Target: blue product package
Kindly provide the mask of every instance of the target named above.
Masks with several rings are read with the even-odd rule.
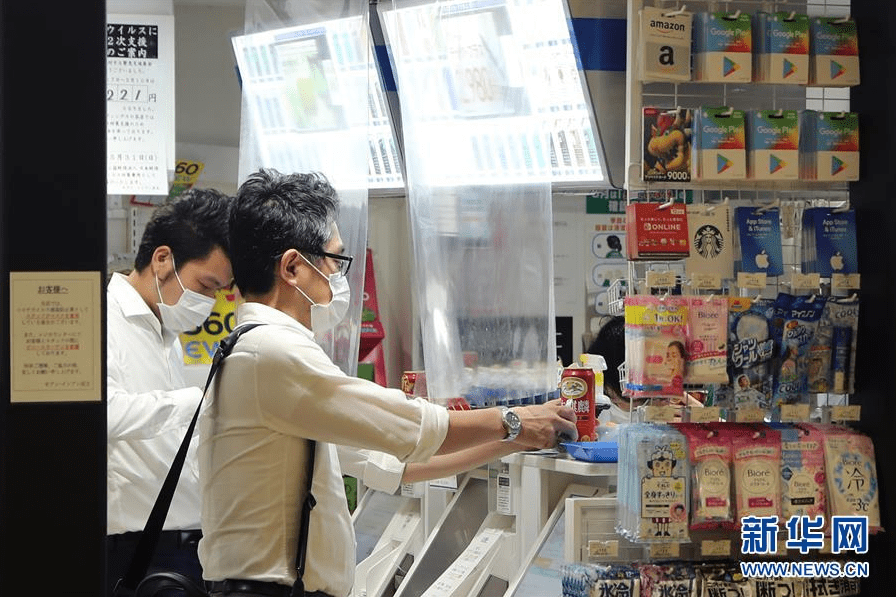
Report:
[[[769,409],[771,403],[773,384],[772,364],[775,351],[774,331],[772,325],[775,303],[770,299],[753,300],[748,298],[732,297],[729,301],[729,373],[733,395],[729,402],[736,407]]]
[[[751,273],[764,273],[769,276],[779,276],[783,274],[783,264],[779,212],[775,209],[761,211],[753,207],[737,207],[735,211],[735,220],[737,224],[740,253],[740,271]]]
[[[816,271],[823,277],[830,277],[833,273],[844,274],[858,273],[858,260],[856,242],[856,231],[855,210],[850,210],[838,213],[826,208],[816,208],[807,210],[811,219],[814,230],[815,262]]]
[[[777,408],[784,404],[808,403],[808,370],[809,352],[826,302],[823,297],[813,295],[809,297],[797,297],[793,301],[783,327],[780,357],[778,364],[774,393],[774,406]]]

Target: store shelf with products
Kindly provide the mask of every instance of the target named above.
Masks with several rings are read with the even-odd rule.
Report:
[[[751,17],[761,11],[770,16],[751,20],[761,33],[769,22],[783,28],[800,13],[806,38],[786,51],[805,52],[794,58],[782,81],[797,71],[814,73],[816,56],[810,53],[810,27],[855,27],[848,19],[849,2],[735,2],[692,2],[686,8],[679,2],[628,1],[627,185],[628,203],[661,202],[655,213],[670,206],[701,224],[686,228],[681,240],[687,259],[664,248],[665,260],[645,249],[654,240],[637,238],[642,221],[630,227],[628,277],[622,290],[630,297],[638,294],[703,296],[703,302],[717,296],[774,298],[788,295],[855,298],[860,282],[842,262],[839,251],[821,261],[816,239],[825,238],[817,224],[807,221],[822,209],[830,220],[851,220],[848,183],[858,172],[836,172],[844,180],[805,180],[812,162],[801,153],[799,160],[804,169],[796,173],[797,140],[804,151],[816,121],[801,119],[816,110],[827,111],[831,119],[849,115],[849,90],[755,81],[769,74],[761,69],[774,55],[757,52],[762,37],[739,39],[735,20],[750,31]],[[657,46],[647,22],[647,14],[668,19],[684,31],[694,26],[694,37],[730,34],[725,51],[747,50],[739,55],[697,51],[704,41],[694,46],[693,68],[662,72],[652,61],[657,52],[670,65],[674,49],[678,64],[691,62],[690,34],[678,48],[671,33],[668,46]],[[747,116],[748,125],[729,141],[741,149],[739,159],[712,155],[724,174],[701,177],[698,136],[705,130],[725,129],[705,116],[716,114]],[[750,152],[750,137],[767,130],[786,135],[774,147],[790,146],[788,179],[758,179],[758,151]],[[829,419],[834,408],[848,403],[848,396],[818,385],[814,408],[787,413],[785,420]],[[681,159],[648,165],[670,143],[679,143],[676,156],[692,162],[668,182],[661,181],[665,167],[680,166]],[[724,54],[724,66],[715,78],[742,79],[736,82],[705,82],[707,68]],[[794,123],[786,128],[761,125],[762,119],[788,116]],[[764,159],[777,163],[776,176],[786,167],[780,151]],[[855,252],[855,224],[847,224],[847,242]],[[762,242],[772,240],[777,255],[770,260]],[[857,56],[842,58],[847,70],[857,65]],[[623,299],[620,295],[611,303],[615,313],[621,313]],[[656,216],[657,226],[671,226],[669,216]],[[723,178],[736,170],[738,179]],[[722,265],[727,252],[727,272]],[[799,124],[803,134],[793,132]],[[685,197],[676,207],[676,198]]]

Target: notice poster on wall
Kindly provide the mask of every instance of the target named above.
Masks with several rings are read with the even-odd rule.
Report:
[[[111,15],[107,16],[106,34],[107,79],[107,193],[127,195],[168,195],[167,170],[174,160],[175,121],[174,116],[174,17],[169,15]]]
[[[101,298],[104,292],[99,272],[11,272],[9,281],[10,303],[10,402],[16,403],[100,401],[102,397],[101,373],[102,369]]]

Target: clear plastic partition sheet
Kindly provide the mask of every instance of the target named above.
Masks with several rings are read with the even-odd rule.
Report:
[[[429,396],[439,401],[463,395],[474,407],[534,400],[556,386],[556,349],[553,297],[550,137],[539,107],[544,93],[533,65],[526,61],[527,36],[539,26],[540,11],[531,8],[539,2],[481,1],[422,3],[396,0],[379,4],[397,80],[402,116],[412,238],[417,275],[424,358]]]
[[[368,90],[375,72],[368,25],[368,3],[362,0],[330,1],[272,1],[248,0],[247,5],[245,35],[233,37],[233,46],[242,84],[243,100],[240,158],[240,181],[261,167],[274,168],[283,173],[316,171],[324,174],[337,190],[340,198],[339,230],[348,255],[356,257],[348,275],[352,296],[348,314],[343,322],[330,332],[316,338],[334,361],[350,376],[356,373],[367,238],[367,201],[368,197],[370,114]]]

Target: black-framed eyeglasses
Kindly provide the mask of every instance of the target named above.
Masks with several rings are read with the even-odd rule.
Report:
[[[310,254],[321,257],[327,257],[336,260],[336,264],[338,269],[343,275],[347,275],[353,261],[353,256],[349,256],[321,251],[309,251]]]

